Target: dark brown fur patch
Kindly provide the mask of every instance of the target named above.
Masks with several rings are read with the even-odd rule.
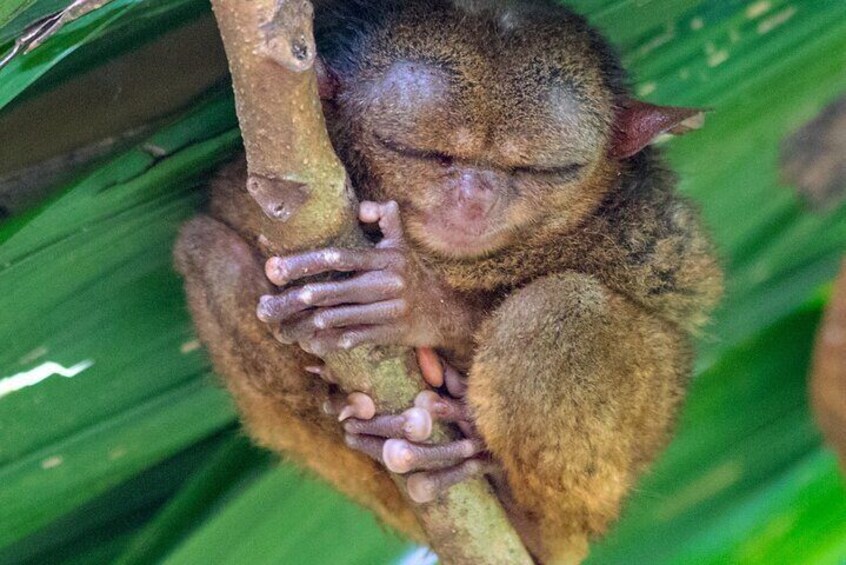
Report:
[[[781,150],[781,169],[784,180],[795,186],[799,194],[814,208],[822,211],[834,208],[846,199],[846,96],[842,96],[821,111],[819,115],[784,140]]]

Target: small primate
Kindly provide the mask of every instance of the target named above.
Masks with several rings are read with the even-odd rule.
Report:
[[[701,112],[633,101],[618,56],[582,17],[552,1],[387,0],[370,2],[343,0],[316,3],[320,90],[331,138],[361,200],[360,220],[379,228],[372,250],[322,249],[284,257],[262,257],[256,219],[262,212],[246,193],[244,163],[232,166],[213,184],[210,211],[185,225],[175,251],[199,334],[236,399],[248,428],[259,442],[293,456],[414,539],[424,539],[408,504],[385,470],[412,474],[407,485],[413,501],[427,501],[467,475],[488,474],[514,525],[535,558],[542,563],[576,563],[587,555],[589,538],[606,530],[640,473],[666,443],[692,368],[692,338],[721,294],[721,270],[693,207],[675,192],[675,179],[651,144],[662,133],[682,133],[699,125]],[[433,387],[402,415],[375,415],[365,394],[342,397],[318,359],[330,351],[365,344],[390,344],[417,347],[424,374]],[[426,444],[432,419],[457,423],[466,437],[440,447]],[[346,275],[319,282],[304,277],[333,271]]]

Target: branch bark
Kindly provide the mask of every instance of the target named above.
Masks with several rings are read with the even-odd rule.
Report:
[[[212,0],[233,78],[237,110],[248,160],[248,190],[264,212],[262,229],[267,249],[275,254],[330,245],[356,247],[368,245],[357,224],[355,198],[343,166],[332,150],[321,110],[313,65],[316,53],[312,30],[312,5],[306,0]],[[432,547],[444,563],[466,564],[533,563],[487,482],[481,479],[458,484],[433,503],[414,506]],[[332,355],[325,361],[347,391],[364,391],[373,397],[380,412],[399,412],[409,407],[424,385],[412,351],[406,348],[361,347],[351,351]],[[439,440],[450,437],[451,431],[443,426],[437,432]],[[401,475],[394,479],[403,484]]]

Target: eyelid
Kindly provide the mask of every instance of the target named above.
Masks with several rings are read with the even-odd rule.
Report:
[[[408,147],[400,143],[384,138],[377,134],[373,134],[376,140],[387,149],[404,156],[420,159],[434,160],[437,159],[452,159],[452,157],[444,153],[439,152],[414,149]]]
[[[524,166],[512,168],[512,173],[523,173],[539,175],[556,176],[564,177],[569,176],[573,176],[579,173],[585,166],[583,163],[572,163],[564,166],[550,167]]]
[[[382,136],[378,134],[374,134],[375,139],[384,147],[389,150],[403,156],[419,159],[430,160],[439,160],[444,159],[452,161],[453,157],[447,154],[435,151],[429,151],[410,148],[402,144]],[[586,165],[582,163],[572,163],[564,166],[552,167],[524,166],[514,167],[509,171],[513,174],[523,173],[535,175],[562,177],[571,177],[577,175]]]

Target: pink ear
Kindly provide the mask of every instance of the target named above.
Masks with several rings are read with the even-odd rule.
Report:
[[[655,140],[659,135],[667,133],[676,135],[680,135],[700,128],[704,123],[705,111],[700,109],[665,106],[659,106],[636,100],[629,100],[624,108],[618,112],[615,127],[615,133],[610,155],[615,158],[622,159],[633,156]]]
[[[319,54],[314,61],[314,67],[317,78],[318,92],[321,100],[331,100],[335,98],[338,92],[339,87],[339,83],[335,75],[325,64]]]

